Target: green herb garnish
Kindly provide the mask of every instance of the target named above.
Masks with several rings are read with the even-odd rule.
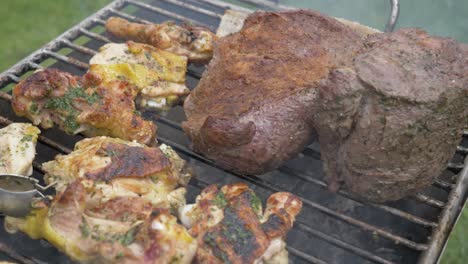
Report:
[[[82,236],[86,238],[89,237],[90,233],[89,226],[85,218],[83,216],[82,218],[82,222],[79,226]]]
[[[22,142],[27,142],[32,141],[33,136],[31,135],[24,135],[20,141],[20,142],[24,143]]]
[[[252,192],[251,196],[250,197],[250,202],[251,206],[254,210],[255,212],[259,212],[261,208],[261,201],[256,194]]]
[[[221,191],[220,190],[213,201],[213,204],[221,208],[223,208],[227,205],[227,201],[225,196],[223,192]]]
[[[29,111],[33,114],[37,114],[39,111],[37,103],[34,102],[30,104]]]

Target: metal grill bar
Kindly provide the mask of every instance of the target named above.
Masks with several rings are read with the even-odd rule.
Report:
[[[393,214],[412,222],[421,225],[428,227],[436,227],[438,223],[431,222],[405,212],[388,206],[379,204],[367,203],[367,205],[374,207]],[[323,181],[307,176],[305,176],[301,173],[296,172],[291,168],[284,166],[277,170],[284,172],[285,174],[292,175],[301,179],[305,181],[310,182],[323,188],[327,188],[327,184]],[[362,204],[364,203],[353,198],[350,194],[343,190],[339,190],[338,193],[344,197],[354,200],[358,203]]]
[[[5,253],[11,258],[22,263],[27,264],[38,264],[38,262],[30,259],[15,252],[12,248],[7,245],[3,243],[0,243],[0,252],[4,252]]]
[[[464,154],[468,154],[468,148],[463,147],[461,146],[457,146],[457,152]]]
[[[326,264],[328,263],[315,257],[307,254],[289,246],[286,246],[287,250],[291,253],[311,263],[318,264]]]
[[[458,172],[459,171],[460,171],[464,168],[464,164],[462,163],[450,163],[446,166],[450,169],[452,169]]]
[[[426,203],[432,206],[437,207],[442,209],[445,205],[444,202],[434,199],[426,195],[422,194],[417,194],[413,196],[410,197],[413,198],[417,201],[424,203]]]
[[[230,9],[248,12],[252,12],[252,10],[250,9],[248,9],[238,5],[232,4],[228,2],[222,2],[218,0],[199,0],[197,1],[202,2],[210,5],[216,7],[226,9]]]
[[[19,82],[19,78],[15,76],[12,74],[7,74],[8,77],[12,80],[17,83]]]
[[[349,244],[341,240],[332,237],[322,232],[315,230],[311,228],[307,225],[300,222],[299,222],[294,223],[303,230],[311,234],[335,245],[341,248],[345,249],[369,260],[371,260],[377,263],[390,264],[394,263],[377,256],[369,252]]]
[[[103,36],[87,30],[83,28],[80,28],[80,32],[87,36],[96,40],[103,41],[101,42],[109,43],[112,41],[108,39],[109,38]]]
[[[125,1],[134,5],[145,9],[156,13],[162,14],[175,19],[182,21],[188,21],[193,24],[199,26],[203,27],[210,28],[210,26],[195,20],[180,15],[151,5],[141,2],[133,0],[127,0]]]
[[[138,18],[138,17],[131,15],[128,14],[115,9],[110,9],[111,12],[120,16],[128,20],[131,20],[138,23],[145,24],[151,24],[151,22],[147,20]]]
[[[40,65],[33,62],[28,62],[28,64],[31,68],[36,69],[43,69],[44,67]]]
[[[77,45],[73,43],[66,39],[63,39],[62,42],[67,46],[75,50],[88,55],[95,55],[97,52],[89,48],[79,45]]]
[[[106,24],[104,20],[98,18],[94,18],[96,19],[93,19],[93,22],[100,25],[105,26],[105,24]]]
[[[180,6],[190,10],[195,11],[202,14],[207,15],[212,17],[221,19],[222,17],[222,15],[205,9],[192,5],[186,2],[184,2],[177,0],[162,0],[165,2]]]
[[[45,51],[44,53],[51,56],[52,57],[63,62],[73,65],[79,68],[85,69],[85,70],[89,68],[89,64],[85,63],[71,57],[68,57],[52,51]]]

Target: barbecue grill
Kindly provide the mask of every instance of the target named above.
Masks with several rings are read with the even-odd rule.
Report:
[[[180,125],[185,118],[182,107],[177,106],[162,117],[149,112],[142,114],[158,124],[158,141],[171,146],[193,167],[196,177],[189,183],[187,200],[191,203],[204,186],[215,183],[224,184],[235,182],[246,182],[264,201],[272,192],[289,191],[303,199],[304,207],[287,239],[291,263],[437,263],[443,250],[450,232],[458,217],[467,198],[468,178],[468,131],[464,132],[461,144],[452,160],[434,184],[422,192],[400,201],[381,204],[364,203],[354,198],[344,190],[335,194],[327,191],[323,176],[319,145],[315,143],[307,147],[300,155],[277,170],[258,177],[239,175],[220,169],[209,160],[189,150],[189,142]],[[14,122],[27,120],[15,116],[9,104],[12,87],[38,69],[53,67],[78,75],[84,74],[88,67],[87,63],[101,45],[110,42],[122,42],[106,34],[103,26],[108,16],[118,16],[141,23],[159,23],[166,20],[184,21],[216,30],[226,9],[246,10],[244,6],[268,10],[289,8],[272,2],[255,0],[233,1],[229,4],[216,0],[160,0],[156,1],[116,0],[15,65],[0,75],[0,126]],[[24,263],[73,263],[44,240],[33,240],[21,233],[10,235],[0,228],[0,259]],[[34,177],[42,180],[43,172],[40,164],[53,159],[55,155],[69,153],[77,141],[82,139],[82,135],[70,136],[56,129],[43,130],[37,144],[37,156],[34,162]],[[193,90],[205,68],[190,65],[187,77],[188,86]],[[386,28],[391,31],[398,14],[394,8]],[[395,8],[398,1],[391,1]],[[3,225],[3,217],[0,217],[0,224]]]

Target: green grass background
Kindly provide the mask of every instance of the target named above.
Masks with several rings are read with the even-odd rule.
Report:
[[[16,62],[54,38],[70,27],[105,5],[110,0],[2,0],[0,4],[0,34],[3,38],[0,44],[0,72],[5,70]],[[415,26],[424,28],[433,34],[452,37],[468,43],[468,0],[401,0],[401,14],[398,26]],[[386,21],[388,9],[388,0],[285,0],[281,3],[305,7],[313,8],[328,14],[355,20],[381,29]],[[441,263],[448,264],[468,263],[468,209],[464,211],[453,232],[446,249]]]

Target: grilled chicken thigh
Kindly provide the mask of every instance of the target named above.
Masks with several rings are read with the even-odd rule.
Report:
[[[77,143],[73,152],[67,155],[58,155],[55,160],[43,164],[43,168],[46,172],[45,181],[50,184],[57,181],[56,190],[62,191],[72,182],[80,178],[94,181],[95,189],[100,191],[105,199],[112,199],[123,195],[130,197],[142,197],[160,208],[177,208],[185,203],[185,188],[179,186],[185,186],[190,178],[190,174],[187,170],[185,163],[170,147],[162,144],[159,148],[147,147],[141,144],[108,137],[95,137],[93,138],[85,139]]]
[[[190,91],[185,85],[185,76],[187,68],[187,58],[182,56],[158,49],[152,46],[130,41],[126,43],[110,43],[105,45],[100,48],[98,53],[90,60],[90,67],[89,72],[97,76],[104,82],[109,82],[115,80],[124,80],[137,87],[139,92],[137,101],[140,106],[145,107],[149,107],[164,110],[183,100]]]
[[[215,184],[205,188],[196,200],[196,204],[188,205],[179,209],[180,218],[183,224],[188,227],[191,234],[198,239],[198,249],[196,255],[196,262],[201,263],[288,263],[288,256],[285,246],[284,237],[293,224],[295,217],[301,210],[302,202],[295,196],[289,193],[275,193],[269,197],[266,209],[263,213],[261,201],[249,187],[242,183],[223,186],[220,190]]]
[[[119,38],[145,43],[164,50],[180,55],[187,56],[190,62],[197,63],[206,63],[211,59],[213,52],[213,43],[216,39],[215,34],[205,28],[188,26],[188,25],[179,26],[170,21],[159,24],[144,24],[132,23],[124,19],[116,17],[112,17],[107,20],[106,25],[107,31]]]
[[[30,215],[23,219],[6,217],[6,226],[8,231],[13,232],[19,229],[35,239],[44,238],[73,259],[82,263],[190,263],[196,251],[197,243],[182,225],[177,224],[177,218],[170,214],[169,210],[156,208],[146,199],[139,197],[120,196],[107,200],[99,191],[92,180],[78,179],[66,187],[64,191],[56,196],[50,205],[43,204],[36,204],[34,209]]]
[[[30,176],[32,173],[32,163],[36,152],[35,147],[37,138],[40,130],[31,124],[23,123],[13,123],[1,129],[0,130],[0,174],[17,174],[26,176]]]
[[[197,242],[177,220],[171,213],[184,204],[185,185],[189,177],[185,170],[185,162],[171,149],[164,145],[159,148],[152,148],[136,143],[105,137],[80,140],[71,154],[64,156],[58,155],[56,160],[43,164],[46,174],[46,182],[56,181],[57,195],[49,205],[43,202],[36,203],[31,214],[25,218],[6,217],[6,226],[8,231],[22,230],[34,239],[44,238],[73,259],[83,263],[190,263],[196,252]]]
[[[82,133],[88,136],[105,135],[122,138],[128,140],[134,140],[146,144],[153,144],[156,132],[156,127],[152,122],[146,121],[136,112],[134,100],[138,92],[137,88],[124,81],[112,81],[105,83],[93,73],[89,73],[82,78],[54,69],[47,69],[36,73],[21,82],[13,88],[13,94],[12,107],[17,115],[27,117],[36,125],[40,125],[44,128],[51,128],[55,123],[61,129],[70,134]]]

